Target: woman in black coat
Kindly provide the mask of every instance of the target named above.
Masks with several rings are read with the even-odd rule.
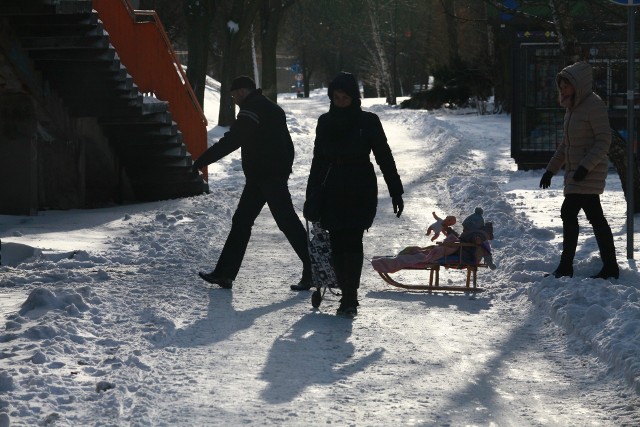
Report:
[[[382,172],[392,200],[394,212],[399,218],[403,209],[403,188],[390,147],[378,116],[373,113],[362,111],[358,84],[353,74],[342,72],[329,84],[328,95],[331,101],[329,112],[320,116],[317,124],[313,158],[307,185],[307,197],[324,182],[324,199],[319,218],[306,218],[310,220],[320,220],[321,226],[329,231],[332,251],[332,260],[342,295],[341,304],[336,314],[352,316],[356,315],[358,303],[357,292],[359,286],[363,260],[363,234],[372,224],[376,214],[378,194],[376,173],[370,159],[371,151]]]

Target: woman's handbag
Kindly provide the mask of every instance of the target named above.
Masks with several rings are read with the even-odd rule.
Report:
[[[320,221],[322,209],[325,197],[325,185],[332,165],[330,165],[324,178],[321,184],[309,190],[309,194],[306,199],[303,206],[303,215],[305,219],[312,222],[316,222]]]

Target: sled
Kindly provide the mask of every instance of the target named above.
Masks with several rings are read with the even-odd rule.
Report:
[[[472,254],[482,250],[481,245],[473,243],[453,242],[438,242],[436,245],[445,246],[456,251],[451,254],[446,255],[436,261],[436,262],[412,266],[406,266],[394,273],[383,272],[376,270],[385,282],[393,286],[405,289],[414,290],[440,291],[451,292],[480,292],[485,290],[477,286],[477,275],[478,269],[487,268],[488,264],[480,262],[476,262],[477,257],[473,256],[465,256],[465,254]],[[403,283],[391,277],[391,275],[405,270],[429,272],[429,277],[428,284],[411,284]],[[461,270],[466,272],[466,280],[464,286],[460,286],[440,285],[439,280],[442,267],[446,270]]]
[[[306,222],[307,234],[311,236],[308,240],[308,247],[312,269],[312,281],[316,289],[312,294],[312,305],[315,309],[319,307],[327,291],[334,295],[340,295],[337,291],[338,287],[338,283],[333,266],[331,262],[331,249],[328,231],[322,228],[318,222],[311,222],[311,229],[308,221]]]

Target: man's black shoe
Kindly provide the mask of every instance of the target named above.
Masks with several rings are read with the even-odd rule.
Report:
[[[212,273],[199,272],[198,274],[202,279],[211,284],[215,284],[225,289],[231,289],[233,284],[233,280],[226,278],[217,276]]]

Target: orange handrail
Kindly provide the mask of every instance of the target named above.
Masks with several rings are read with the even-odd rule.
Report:
[[[202,108],[196,97],[168,38],[161,22],[155,11],[135,11],[128,0],[93,0],[93,7],[97,12],[123,64],[142,93],[152,93],[159,99],[168,102],[170,112],[183,136],[184,142],[194,159],[200,156],[207,148],[207,121]],[[205,179],[207,174],[205,169]]]

